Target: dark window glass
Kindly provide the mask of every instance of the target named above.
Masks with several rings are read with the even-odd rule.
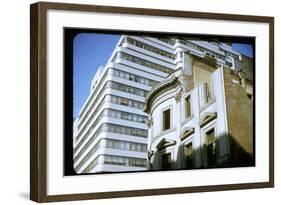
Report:
[[[163,131],[169,129],[170,129],[170,123],[171,125],[170,120],[170,109],[166,110],[163,112]]]
[[[216,144],[215,133],[214,129],[212,129],[207,132],[206,133],[206,138],[207,154],[207,158],[208,166],[212,166],[216,165],[216,160],[217,162],[216,155]]]
[[[188,96],[185,100],[186,112],[186,116],[187,118],[191,116],[191,107],[190,96]]]
[[[186,161],[186,168],[189,169],[193,168],[193,152],[192,143],[190,143],[184,146],[184,153]]]
[[[171,153],[167,153],[169,154],[163,154],[162,157],[162,170],[170,170],[172,168],[171,164],[172,166],[171,159]]]

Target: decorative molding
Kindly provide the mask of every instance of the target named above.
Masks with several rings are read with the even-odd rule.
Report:
[[[148,119],[146,123],[149,129],[153,124],[153,119],[150,117],[148,117]]]
[[[202,127],[206,125],[208,123],[217,118],[217,113],[215,112],[213,113],[205,113],[200,120],[199,125],[200,123],[200,127]]]
[[[176,141],[174,140],[167,139],[163,138],[158,144],[156,147],[158,151],[159,150],[160,150],[170,146],[172,146],[176,144]]]
[[[181,135],[181,139],[182,141],[186,139],[188,137],[194,133],[195,129],[191,127],[186,127]]]
[[[180,89],[180,91],[176,93],[175,98],[175,99],[177,103],[180,102],[182,96],[182,92]]]
[[[153,155],[154,155],[154,151],[150,150],[148,150],[148,159],[150,160]]]
[[[149,91],[146,97],[145,104],[144,112],[149,113],[150,111],[151,106],[156,97],[160,96],[162,94],[167,91],[176,87],[179,83],[178,78],[174,75],[176,74],[172,74],[168,79],[163,81],[159,83]]]

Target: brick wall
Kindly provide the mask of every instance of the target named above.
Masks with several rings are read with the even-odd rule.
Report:
[[[233,166],[247,166],[254,165],[254,138],[253,133],[254,129],[253,124],[253,101],[247,97],[246,89],[242,87],[240,83],[240,79],[232,71],[228,69],[224,69],[224,76],[225,92],[227,115],[228,125],[230,145],[231,158],[231,162]]]

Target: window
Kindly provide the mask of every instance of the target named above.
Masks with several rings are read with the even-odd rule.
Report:
[[[133,39],[129,39],[131,40],[127,42],[129,43],[136,46],[155,53],[160,54],[167,57],[172,58],[174,59],[174,55],[167,52],[154,47],[146,44],[142,42],[137,41]]]
[[[216,152],[216,142],[215,131],[213,127],[212,129],[206,132],[206,147],[207,161],[208,167],[216,165],[216,159],[217,161]]]
[[[207,103],[210,101],[213,95],[212,74],[212,72],[199,66],[200,65],[195,65],[194,70],[194,79],[195,87],[198,86],[203,83],[204,85],[204,92],[205,97],[204,102]]]
[[[142,149],[142,152],[147,152],[147,145],[143,145],[141,149]]]
[[[128,105],[128,99],[124,98],[122,98],[120,104],[123,105]]]
[[[186,168],[189,169],[193,168],[193,151],[192,142],[184,146],[184,153],[186,165]]]
[[[115,111],[116,118],[119,118],[120,120],[121,116],[121,112],[117,111]]]
[[[191,116],[191,105],[190,96],[188,96],[187,98],[186,96],[185,102],[185,106],[186,118],[187,118]]]
[[[121,133],[122,132],[122,128],[117,126],[116,127],[116,133]]]
[[[171,153],[166,153],[168,154],[163,154],[162,157],[162,161],[161,159],[162,163],[162,170],[170,170],[172,168],[171,157]]]
[[[126,128],[125,127],[121,127],[121,134],[126,134]]]
[[[125,76],[124,72],[119,72],[119,76],[122,78],[125,78]]]
[[[136,144],[135,143],[131,143],[130,148],[130,150],[135,151],[136,149]]]
[[[163,114],[163,131],[170,129],[171,124],[170,121],[170,109],[168,109],[164,111]]]
[[[112,102],[113,103],[117,104],[117,97],[113,96],[110,97]]]
[[[129,142],[125,142],[124,148],[125,150],[129,150],[130,148],[130,143]]]
[[[130,55],[125,53],[121,53],[121,58],[138,64],[141,65],[145,66],[150,67],[157,70],[168,73],[169,74],[173,73],[173,70],[167,67],[150,62],[149,62],[146,60],[144,60],[140,58],[133,56]]]
[[[135,77],[134,79],[134,75],[130,75],[129,78],[129,80],[134,81]]]
[[[137,146],[136,147],[136,151],[141,152],[142,148],[141,150],[142,145],[140,144],[136,144]]]
[[[206,97],[205,95],[206,100],[206,104],[207,103],[211,101],[211,92],[210,85],[211,84],[205,83],[205,93]]]
[[[127,127],[119,125],[109,124],[105,124],[105,126],[103,130],[106,132],[110,132],[122,134],[126,135],[130,135],[142,137],[147,138],[148,132],[147,134],[147,130],[138,129],[138,128]]]
[[[140,82],[140,77],[139,76],[135,76],[134,82],[135,81],[136,82]]]
[[[135,158],[127,157],[117,156],[105,155],[104,162],[104,164],[122,165],[125,166],[131,166],[146,167],[146,161],[145,159]]]

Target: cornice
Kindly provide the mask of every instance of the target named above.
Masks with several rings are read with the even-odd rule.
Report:
[[[161,82],[152,88],[148,93],[145,100],[145,105],[144,112],[149,113],[151,108],[151,106],[154,100],[159,96],[165,92],[169,90],[174,88],[180,83],[178,79],[175,75],[175,73],[174,73],[167,79]]]

